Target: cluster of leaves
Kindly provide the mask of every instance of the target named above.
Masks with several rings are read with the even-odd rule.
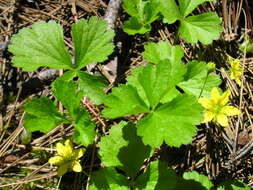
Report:
[[[61,102],[68,112],[64,114],[58,112],[57,108],[53,101],[46,97],[34,98],[25,105],[25,121],[24,126],[29,132],[38,131],[46,133],[61,124],[73,124],[75,127],[75,141],[86,146],[92,143],[95,135],[95,126],[90,120],[90,114],[79,104],[84,95],[89,97],[96,104],[101,104],[105,94],[103,90],[107,85],[106,81],[103,77],[92,75],[82,70],[86,66],[90,63],[95,62],[101,62],[107,59],[108,55],[112,53],[114,46],[112,42],[114,35],[113,30],[107,30],[107,23],[97,17],[92,17],[88,20],[81,19],[77,23],[72,25],[72,36],[74,47],[74,60],[73,60],[64,43],[64,38],[62,29],[60,25],[53,21],[46,22],[42,21],[36,23],[30,28],[25,28],[19,31],[19,33],[13,36],[8,50],[15,55],[12,60],[15,66],[23,68],[26,71],[32,71],[42,66],[46,66],[52,68],[68,70],[64,75],[56,79],[52,84],[52,90],[55,98]],[[73,81],[73,77],[78,77],[78,81]]]
[[[138,34],[143,34],[151,30],[150,24],[162,16],[165,23],[172,24],[179,20],[180,24],[178,32],[181,38],[190,43],[196,43],[199,41],[204,44],[210,44],[213,40],[217,40],[219,36],[222,31],[221,20],[215,12],[211,12],[205,13],[199,15],[189,16],[196,8],[196,7],[205,2],[214,0],[178,0],[178,4],[175,0],[123,0],[123,7],[126,12],[132,17],[124,23],[124,31],[131,35]]]
[[[212,88],[219,85],[221,82],[218,75],[208,73],[208,68],[205,62],[194,61],[184,64],[180,61],[184,54],[181,46],[172,46],[167,42],[159,42],[158,44],[150,43],[145,46],[144,58],[151,63],[146,66],[138,67],[134,69],[132,74],[127,79],[127,83],[119,86],[112,89],[112,93],[108,95],[104,103],[107,107],[102,112],[105,117],[112,118],[137,114],[146,114],[143,118],[137,122],[137,134],[142,137],[143,142],[153,147],[159,147],[165,141],[168,145],[178,147],[183,144],[187,144],[191,143],[192,137],[197,134],[195,125],[200,124],[203,119],[202,114],[202,109],[197,100],[199,96],[207,96]]]
[[[206,63],[197,61],[193,61],[186,64],[181,63],[181,59],[184,55],[183,50],[180,46],[171,46],[168,42],[150,43],[146,45],[143,55],[146,60],[152,64],[134,69],[133,73],[127,79],[128,83],[112,89],[112,93],[106,96],[103,90],[106,86],[105,80],[101,77],[89,74],[81,69],[89,63],[96,61],[104,61],[113,49],[112,40],[114,33],[110,30],[106,30],[106,26],[105,22],[93,16],[89,21],[81,20],[72,26],[72,35],[74,46],[74,60],[72,64],[71,57],[64,44],[62,29],[58,24],[52,21],[48,22],[39,22],[35,24],[30,28],[23,29],[16,35],[12,38],[9,50],[15,54],[13,61],[15,65],[29,71],[34,70],[41,66],[45,66],[69,70],[52,83],[52,90],[55,97],[61,102],[68,112],[67,115],[59,113],[52,100],[46,97],[36,98],[32,100],[25,105],[25,126],[27,130],[31,132],[35,131],[48,132],[58,125],[71,123],[75,126],[76,134],[75,140],[85,145],[91,144],[95,135],[95,125],[90,121],[90,117],[88,113],[84,108],[80,106],[80,100],[85,95],[89,97],[95,104],[104,104],[108,107],[103,110],[103,115],[108,118],[115,118],[123,116],[143,113],[147,115],[137,123],[138,129],[137,134],[142,137],[144,143],[154,147],[160,146],[164,141],[169,145],[178,147],[183,144],[191,143],[192,136],[196,135],[196,125],[200,124],[202,117],[202,109],[196,100],[201,96],[209,95],[211,89],[219,85],[220,81],[219,76],[209,73]],[[72,80],[75,76],[79,77],[77,81]],[[179,93],[183,90],[185,93]],[[98,54],[94,53],[102,52]]]
[[[124,25],[123,30],[129,34],[132,35],[139,33],[139,34],[143,34],[151,30],[151,26],[150,24],[159,18],[159,2],[156,0],[145,1],[141,0],[123,0],[123,7],[126,12],[131,16],[129,20],[125,21]]]
[[[213,189],[222,190],[249,190],[249,187],[238,181],[229,181],[222,183],[215,187],[209,179],[205,176],[200,174],[195,171],[189,172],[185,172],[182,177],[178,176],[173,169],[168,169],[166,163],[159,161],[154,161],[145,165],[145,168],[142,167],[144,160],[152,155],[153,150],[149,145],[144,145],[141,139],[137,134],[136,124],[121,121],[117,126],[112,126],[109,132],[111,135],[102,137],[99,144],[100,150],[100,156],[104,167],[93,173],[89,189],[94,190],[104,189],[105,190],[115,189],[120,190],[127,190],[131,189],[142,190],[180,190],[184,189],[191,190],[215,190]]]
[[[208,178],[195,172],[187,172],[181,177],[177,176],[173,170],[167,168],[165,163],[158,161],[143,163],[146,159],[151,157],[155,149],[164,143],[176,147],[190,143],[197,130],[196,125],[200,124],[203,119],[203,111],[201,106],[198,102],[198,98],[209,96],[212,89],[221,83],[219,76],[209,72],[208,66],[205,62],[193,61],[186,63],[182,63],[184,52],[181,46],[172,46],[168,42],[148,43],[145,47],[143,55],[148,65],[134,68],[126,83],[113,88],[111,93],[106,95],[103,90],[107,85],[106,80],[99,76],[91,75],[83,70],[89,63],[105,61],[112,52],[114,47],[112,43],[114,32],[106,29],[106,23],[97,17],[92,17],[88,20],[80,20],[71,27],[74,49],[72,53],[73,59],[64,43],[64,38],[61,26],[53,21],[36,23],[30,28],[24,28],[12,38],[9,49],[14,55],[13,62],[16,67],[20,67],[27,71],[33,71],[42,66],[67,70],[63,75],[55,80],[51,86],[54,97],[62,104],[67,112],[60,113],[53,100],[46,97],[34,98],[25,105],[25,127],[29,132],[38,131],[46,133],[59,125],[73,124],[75,131],[74,138],[77,143],[87,146],[93,143],[95,135],[95,124],[91,121],[89,113],[81,104],[81,99],[87,95],[95,105],[104,104],[105,108],[102,112],[103,116],[110,119],[139,114],[143,114],[142,118],[134,123],[121,121],[117,126],[112,126],[108,136],[103,136],[98,144],[100,148],[99,153],[102,163],[105,167],[93,172],[91,180],[90,189],[157,189],[161,190],[166,189],[176,190],[181,189],[214,189],[213,185]],[[150,29],[150,23],[157,19],[160,11],[164,16],[164,20],[168,23],[172,23],[179,19],[181,23],[179,30],[180,35],[190,42],[194,43],[198,41],[208,43],[217,38],[219,32],[210,30],[213,35],[207,35],[208,40],[202,35],[196,36],[192,30],[204,33],[215,25],[217,29],[220,22],[219,18],[212,13],[186,17],[204,0],[193,1],[189,0],[179,0],[179,8],[174,0],[154,1],[134,0],[136,1],[124,1],[123,6],[132,17],[125,24],[124,31],[134,32],[133,26],[144,33]],[[173,7],[175,14],[165,12],[166,6]],[[228,188],[236,189],[238,184],[229,183]],[[218,186],[218,190],[227,189],[226,184]],[[246,189],[244,185],[238,187]]]

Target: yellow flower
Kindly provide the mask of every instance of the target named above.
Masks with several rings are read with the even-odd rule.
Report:
[[[57,143],[56,145],[57,155],[49,159],[49,163],[58,166],[58,175],[61,176],[65,174],[66,172],[70,171],[81,172],[82,170],[82,165],[81,167],[79,158],[81,158],[85,152],[85,150],[84,148],[80,148],[75,150],[74,151],[72,142],[69,139],[65,141],[64,145],[61,143]]]
[[[225,91],[224,93],[220,95],[218,88],[213,88],[211,92],[211,97],[209,98],[201,98],[197,101],[205,108],[204,119],[203,123],[210,122],[208,121],[214,120],[214,121],[219,123],[222,126],[228,126],[228,116],[233,116],[238,115],[241,113],[240,110],[233,106],[229,106],[228,104],[229,100],[230,92],[229,90]]]
[[[229,64],[231,65],[230,72],[231,72],[230,77],[233,81],[234,79],[238,85],[241,86],[241,78],[243,74],[243,70],[240,64],[240,60],[238,59],[233,59],[233,58],[229,56]]]

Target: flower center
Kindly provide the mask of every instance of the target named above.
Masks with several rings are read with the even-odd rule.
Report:
[[[213,111],[215,112],[213,113],[219,114],[221,112],[222,108],[222,105],[221,107],[218,103],[218,105],[216,105]]]
[[[73,159],[72,155],[67,155],[69,156],[64,157],[64,161],[67,163],[68,162],[72,162],[73,160]]]

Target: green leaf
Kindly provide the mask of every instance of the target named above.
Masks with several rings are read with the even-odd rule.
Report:
[[[182,20],[179,29],[179,35],[185,40],[190,43],[196,43],[199,41],[204,44],[210,44],[213,40],[217,40],[219,38],[221,31],[222,33],[222,28],[220,24],[221,20],[216,13],[211,12],[209,13],[205,13],[195,16],[190,16]]]
[[[61,26],[54,21],[45,22],[41,21],[33,24],[31,28],[24,28],[19,31],[18,34],[14,35],[11,40],[11,44],[9,46],[9,51],[14,54],[12,61],[16,67],[22,67],[26,71],[32,71],[42,66],[46,66],[57,69],[71,69],[72,67],[71,56],[70,56],[64,43],[64,39],[63,32]]]
[[[156,0],[147,1],[137,0],[124,0],[123,3],[123,7],[126,12],[132,16],[130,19],[124,22],[123,30],[129,34],[134,35],[138,33],[143,34],[151,30],[151,28],[150,24],[155,21],[158,17],[159,9],[159,2]]]
[[[131,17],[130,19],[124,22],[123,31],[129,34],[130,35],[140,34],[144,34],[149,31],[151,30],[151,26],[147,24],[145,25],[139,22],[139,20],[135,17]]]
[[[80,102],[81,98],[83,97],[83,93],[77,90],[77,84],[71,80],[69,81],[68,73],[67,74],[67,75],[64,74],[63,76],[58,78],[53,82],[52,87],[53,92],[57,99],[61,101],[61,102],[68,111],[73,120],[72,123],[74,124],[75,130],[74,134],[74,138],[76,142],[85,146],[89,146],[88,145],[93,143],[94,138],[96,134],[95,129],[96,126],[92,123],[89,113],[83,108],[81,107]]]
[[[123,166],[123,164],[118,157],[118,155],[120,151],[121,148],[128,145],[128,143],[123,137],[123,133],[122,131],[123,127],[127,125],[127,122],[122,121],[117,125],[112,127],[109,132],[109,136],[105,136],[101,138],[101,140],[99,144],[100,149],[99,153],[101,157],[102,162],[105,166],[109,167],[110,166]]]
[[[145,91],[141,85],[139,81],[139,77],[138,77],[142,72],[145,67],[141,66],[142,67],[137,67],[132,70],[130,75],[126,79],[128,83],[126,83],[136,88],[138,94],[140,98],[144,101],[146,105],[150,105],[149,104]]]
[[[127,179],[122,175],[117,173],[117,172],[114,168],[108,167],[110,168],[103,168],[98,171],[92,173],[91,179],[91,183],[89,189],[90,190],[128,190],[130,189]]]
[[[149,43],[149,44],[145,46],[145,50],[143,54],[145,59],[150,62],[152,63],[156,63],[157,64],[163,62],[164,64],[168,64],[170,68],[169,70],[170,74],[169,78],[164,79],[167,80],[170,85],[170,89],[183,80],[183,75],[185,74],[186,70],[185,66],[181,63],[181,59],[184,55],[184,52],[181,46],[172,46],[167,42],[163,41],[165,42],[153,43]]]
[[[145,5],[144,9],[144,13],[143,18],[144,16],[144,23],[147,24],[151,24],[153,22],[158,18],[158,14],[160,10],[159,5],[159,4],[158,0],[149,0]]]
[[[182,18],[179,8],[176,3],[175,0],[160,0],[160,10],[162,14],[164,17],[164,22],[168,23],[169,24],[173,24],[177,20],[181,18]]]
[[[179,34],[181,38],[185,40],[189,43],[196,43],[199,41],[204,44],[210,44],[214,40],[218,39],[222,31],[222,27],[220,24],[222,20],[218,16],[217,14],[213,12],[201,14],[196,16],[191,16],[187,17],[197,6],[207,1],[214,1],[212,0],[179,0],[179,8],[175,0],[160,0],[160,11],[164,17],[164,21],[170,24],[174,23],[175,21],[180,20]]]
[[[159,4],[158,0],[151,0],[147,1],[139,0],[123,0],[123,7],[126,12],[132,17],[136,18],[137,19],[139,23],[148,24],[150,24],[158,18],[159,8]]]
[[[96,126],[91,120],[89,113],[85,110],[80,108],[78,111],[78,115],[79,115],[78,119],[74,122],[75,129],[74,134],[74,140],[79,144],[83,144],[81,145],[87,146],[93,143],[96,134],[95,130]]]
[[[45,97],[40,97],[42,98],[35,98],[31,100],[27,103],[25,105],[25,111],[26,113],[24,119],[25,122],[24,125],[27,130],[31,132],[35,131],[39,131],[45,133],[49,132],[50,131],[58,125],[62,124],[63,123],[68,123],[68,122],[57,110],[57,109],[54,104],[49,98]]]
[[[213,87],[218,87],[221,82],[219,76],[211,74],[209,74],[207,78],[194,78],[187,81],[181,82],[178,86],[183,89],[186,93],[191,94],[197,97],[206,97],[210,96],[210,93]]]
[[[152,113],[147,116],[138,122],[137,127],[137,134],[142,137],[144,144],[148,144],[152,147],[157,147],[161,145],[165,141],[168,145],[178,147],[183,144],[187,144],[191,143],[193,135],[196,135],[196,129],[195,125],[199,125],[202,120],[202,110],[201,106],[197,103],[197,99],[192,96],[184,94],[177,97],[170,102],[163,105],[159,107]]]
[[[159,0],[160,2],[160,10],[162,14],[164,17],[164,21],[170,24],[174,23],[176,20],[180,20],[185,19],[183,18],[187,16],[196,8],[201,4],[207,1],[214,1],[212,0],[179,0],[179,8],[175,0]]]
[[[101,138],[101,142],[99,144],[100,150],[100,154],[102,162],[105,166],[117,166],[124,171],[125,171],[128,176],[134,178],[142,165],[143,165],[144,159],[149,158],[151,149],[149,146],[145,146],[142,142],[140,137],[138,137],[136,133],[136,129],[135,125],[126,122],[122,122],[117,125],[112,127],[109,132],[110,135]]]
[[[144,90],[150,106],[152,108],[156,107],[158,103],[159,103],[161,99],[166,93],[170,87],[170,84],[168,80],[170,77],[171,65],[166,63],[167,62],[162,62],[154,66],[150,64],[143,68],[142,72],[140,73],[139,74],[138,79],[140,84]]]
[[[150,107],[154,108],[159,102],[163,102],[167,100],[170,100],[178,94],[176,94],[170,90],[174,89],[176,84],[183,80],[183,75],[185,74],[186,70],[184,66],[181,62],[177,62],[172,63],[168,60],[164,60],[159,63],[155,66],[149,65],[145,67],[139,67],[133,70],[133,73],[127,79],[128,83],[136,88],[141,99]],[[170,95],[171,91],[174,95]]]
[[[163,162],[160,162],[156,161],[151,163],[150,164],[148,168],[142,175],[138,177],[135,184],[137,190],[174,190],[179,180],[179,178],[173,170],[169,169],[167,169],[167,164]]]
[[[208,70],[207,64],[205,62],[199,61],[193,60],[195,61],[188,62],[187,65],[187,71],[184,76],[184,80],[186,81],[191,79],[194,78],[205,78],[207,76]]]
[[[223,183],[219,184],[218,188],[216,189],[219,190],[250,190],[250,187],[249,187],[245,184],[240,181],[232,180],[228,180],[230,181],[227,181]]]
[[[104,78],[100,76],[92,75],[88,74],[87,72],[79,71],[77,75],[79,77],[78,81],[80,88],[80,90],[84,92],[84,94],[88,96],[93,102],[95,104],[102,104],[105,98],[105,94],[104,90],[107,86],[107,82]]]
[[[211,190],[211,189],[213,186],[212,182],[210,181],[208,177],[198,173],[199,172],[193,171],[191,172],[186,172],[183,174],[183,178],[187,180],[193,180],[200,183],[202,186],[206,188],[206,190]]]
[[[175,87],[173,88],[172,88],[168,91],[166,93],[163,97],[160,102],[162,103],[166,103],[171,101],[179,95],[181,94]]]
[[[214,0],[179,0],[180,11],[182,15],[182,16],[186,17],[188,15],[198,6],[203,3],[209,1],[209,2]]]
[[[135,17],[138,19],[139,15],[140,14],[138,13],[143,11],[140,11],[144,9],[144,5],[145,5],[143,1],[141,0],[123,0],[123,2],[122,6],[125,12],[126,11],[130,16]]]
[[[73,70],[71,70],[64,73],[64,74],[60,76],[61,79],[67,82],[68,81],[72,81],[75,76],[76,78],[76,72]]]
[[[83,96],[83,93],[78,91],[77,88],[77,84],[72,81],[66,81],[65,78],[59,77],[52,83],[52,89],[53,93],[58,100],[61,101],[61,102],[68,111],[72,118],[75,120],[78,116],[77,116],[79,108],[80,108],[80,101]]]
[[[105,117],[114,118],[126,115],[131,115],[140,113],[144,113],[149,111],[148,107],[154,109],[165,95],[167,94],[170,89],[174,88],[176,84],[182,80],[185,72],[185,68],[183,64],[179,63],[171,63],[167,60],[165,60],[156,65],[152,65],[150,64],[145,67],[142,67],[142,69],[138,69],[132,77],[128,78],[129,84],[127,85],[122,85],[118,88],[114,88],[112,93],[105,99],[105,104],[108,108],[104,109],[103,113]]]
[[[174,46],[170,45],[169,42],[165,41],[160,41],[162,42],[156,43],[151,42],[144,46],[145,50],[143,54],[144,57],[148,62],[157,64],[158,63],[162,62],[160,61],[168,60],[172,63],[176,63],[180,62],[183,56],[184,56],[184,52],[182,47],[178,45]]]
[[[135,88],[129,85],[122,85],[120,86],[112,89],[112,93],[107,96],[104,103],[107,107],[102,112],[105,117],[112,118],[116,118],[122,116],[135,114],[148,112],[149,111],[147,106],[146,105],[139,96]]]
[[[212,88],[217,87],[220,85],[221,81],[218,75],[212,74],[208,74],[208,68],[206,62],[192,61],[187,64],[187,71],[185,75],[184,74],[185,81],[179,83],[178,86],[183,89],[186,93],[196,96],[197,98],[202,97],[207,97],[209,96],[212,89]]]
[[[80,19],[77,23],[72,25],[72,36],[74,44],[75,56],[75,65],[79,70],[88,64],[89,64],[93,62],[101,62],[106,60],[109,55],[113,52],[114,46],[112,42],[113,36],[114,38],[114,33],[112,30],[108,30],[107,27],[107,23],[103,20],[97,17],[92,17],[88,20]]]
[[[168,60],[163,62],[169,64],[171,69],[170,70],[169,78],[167,79],[167,83],[168,82],[170,87],[169,90],[172,88],[176,87],[174,86],[176,85],[183,80],[183,75],[185,74],[186,70],[185,65],[184,65],[180,62],[169,62]]]

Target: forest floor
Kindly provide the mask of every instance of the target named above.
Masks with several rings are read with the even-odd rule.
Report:
[[[107,8],[109,0],[78,0],[74,1],[58,0],[0,0],[0,189],[58,189],[82,189],[86,179],[79,173],[68,173],[61,178],[57,176],[56,168],[49,165],[48,160],[53,154],[52,150],[54,143],[73,134],[73,126],[63,127],[59,126],[49,133],[45,134],[38,133],[34,134],[31,142],[28,146],[21,143],[20,136],[23,132],[24,103],[32,97],[50,96],[50,85],[55,77],[41,80],[39,76],[46,68],[41,69],[35,72],[25,72],[12,66],[12,55],[8,50],[8,44],[13,34],[17,33],[21,28],[30,26],[40,20],[55,20],[63,26],[66,44],[71,48],[70,26],[79,18],[88,18],[95,15],[102,18]],[[232,118],[229,126],[221,130],[214,127],[201,126],[191,145],[183,146],[179,148],[173,148],[163,145],[162,149],[157,152],[157,157],[169,163],[172,168],[176,170],[179,175],[188,170],[195,170],[206,175],[216,183],[225,179],[239,179],[253,188],[253,116],[253,52],[241,52],[238,47],[243,43],[246,34],[252,37],[253,2],[249,0],[236,0],[234,1],[220,1],[220,4],[206,3],[198,8],[197,12],[203,12],[207,10],[215,10],[223,20],[223,32],[219,40],[215,41],[212,45],[206,46],[199,44],[193,46],[182,41],[180,42],[185,52],[185,60],[199,60],[215,62],[220,71],[220,75],[222,79],[222,88],[231,90],[232,98],[232,103],[238,106],[242,112],[240,117]],[[121,42],[122,52],[115,53],[118,58],[119,70],[118,74],[124,79],[132,66],[146,64],[142,57],[143,47],[146,42],[146,37],[142,35],[129,36],[122,31],[122,24],[127,16],[121,8],[115,25],[116,37],[116,43]],[[149,38],[150,41],[166,40],[171,42],[175,41],[176,24],[168,26],[154,22]],[[240,59],[244,69],[243,84],[240,88],[224,70],[228,68],[227,55]],[[87,106],[99,126],[99,118],[102,117],[99,108],[91,104]],[[82,165],[89,167],[93,151],[88,151]]]

